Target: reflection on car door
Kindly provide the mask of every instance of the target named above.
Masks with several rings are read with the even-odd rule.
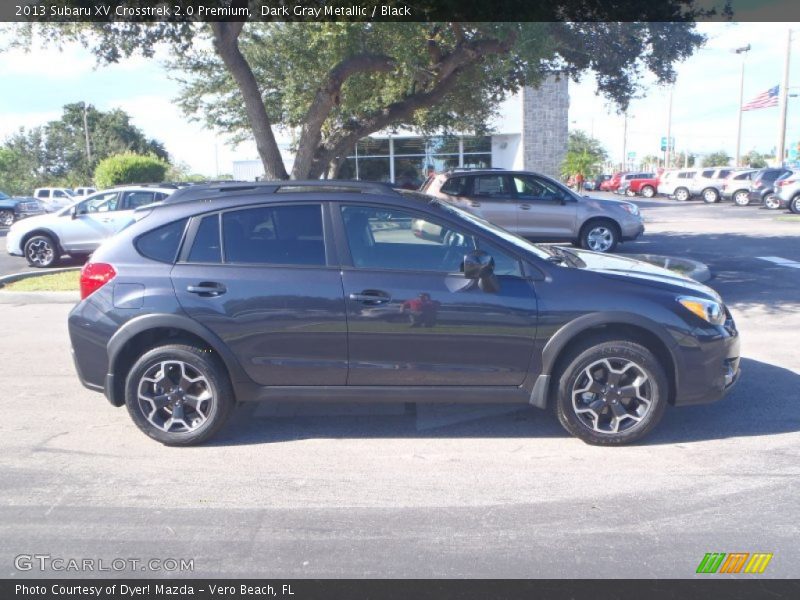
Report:
[[[511,230],[515,229],[517,225],[516,207],[508,176],[501,174],[493,174],[489,175],[477,175],[470,178],[472,187],[469,191],[469,200],[466,209],[501,227]]]
[[[73,252],[91,252],[96,249],[103,240],[113,234],[113,224],[119,201],[119,192],[100,192],[75,205],[75,215],[69,213],[60,217],[63,221],[60,233],[61,243],[65,250]]]
[[[341,251],[350,253],[352,266],[343,268],[342,281],[347,307],[349,362],[348,385],[369,385],[514,386],[522,383],[529,367],[536,333],[536,300],[532,284],[523,277],[517,260],[480,240],[424,213],[361,205],[345,205],[333,214],[346,243]],[[464,254],[477,247],[489,251],[495,259],[500,288],[495,294],[482,291],[474,281],[465,279],[460,270]],[[445,231],[439,240],[417,238],[411,230],[395,225],[409,220],[431,222],[433,227]]]
[[[575,227],[577,215],[577,201],[553,182],[542,177],[525,174],[516,174],[511,176],[518,212],[516,232],[521,235],[544,240],[569,240],[575,237]]]

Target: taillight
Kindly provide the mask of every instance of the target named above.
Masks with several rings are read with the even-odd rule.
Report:
[[[94,263],[90,262],[85,264],[81,271],[80,282],[81,299],[84,299],[102,287],[116,276],[116,272],[112,265],[104,263]]]
[[[753,186],[755,188],[760,188],[763,184],[762,180],[758,179],[754,181]]]
[[[789,179],[785,180],[781,180],[777,181],[777,185],[779,186],[790,185],[788,184],[793,184],[798,180],[792,179]]]

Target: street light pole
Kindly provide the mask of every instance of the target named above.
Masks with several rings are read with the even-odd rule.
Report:
[[[791,51],[792,31],[790,28],[787,32],[786,52],[785,50],[783,77],[780,89],[778,141],[776,148],[776,157],[777,166],[783,166],[784,162],[785,142],[787,113],[789,80],[789,71]]]
[[[672,143],[671,128],[673,96],[674,86],[671,86],[670,89],[668,107],[667,133],[665,157],[665,169],[669,168],[670,161],[671,157]]]
[[[627,160],[627,128],[628,114],[626,109],[624,116],[623,141],[622,164],[621,170],[625,171]]]
[[[745,67],[746,53],[750,51],[752,45],[748,44],[733,50],[736,54],[741,54],[742,56],[740,80],[739,99],[739,107],[737,131],[735,160],[735,166],[740,166],[741,148],[741,137],[743,109],[743,88]]]
[[[85,101],[83,103],[83,121],[85,137],[86,151],[87,159],[87,163],[91,165],[92,160],[90,142],[88,126],[87,113],[87,105]]]

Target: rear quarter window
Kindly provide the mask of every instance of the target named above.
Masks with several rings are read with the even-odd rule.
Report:
[[[138,237],[135,242],[135,246],[138,252],[144,257],[161,262],[168,263],[173,263],[177,256],[178,251],[188,219],[183,219],[164,225],[143,234]]]

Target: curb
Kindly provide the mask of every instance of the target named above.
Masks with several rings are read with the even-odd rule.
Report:
[[[681,273],[690,278],[702,283],[708,281],[711,277],[710,269],[704,263],[685,258],[669,256],[648,254],[631,254],[626,256],[665,268],[670,269],[670,266],[683,266]]]
[[[33,271],[29,271],[2,276],[0,276],[0,288],[7,284],[26,279],[38,276],[42,276],[64,272],[79,270],[83,267],[77,266],[75,267],[69,267],[50,269],[45,271],[39,270]]]

